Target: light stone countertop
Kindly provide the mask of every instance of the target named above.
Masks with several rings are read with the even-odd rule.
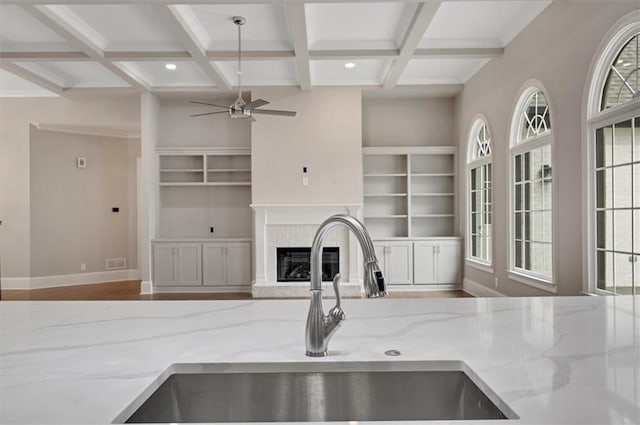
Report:
[[[173,363],[249,363],[458,360],[465,362],[521,419],[513,420],[446,422],[421,422],[427,424],[640,424],[640,296],[583,297],[343,300],[347,320],[329,342],[330,356],[319,360],[304,356],[304,331],[308,300],[58,302],[0,302],[0,424],[109,424]],[[390,348],[404,353],[395,359],[383,355]],[[325,311],[331,306],[331,300],[325,300]]]

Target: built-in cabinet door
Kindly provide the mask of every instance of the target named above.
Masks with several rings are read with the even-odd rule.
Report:
[[[385,277],[386,283],[388,284],[387,272],[386,255],[387,250],[385,245],[379,242],[374,242],[374,249],[375,253],[380,269]]]
[[[443,240],[441,241],[418,242],[414,243],[415,280],[415,284],[460,284],[461,256],[461,248],[460,241],[456,240]]]
[[[251,244],[248,242],[229,242],[227,245],[226,265],[227,277],[226,282],[227,286],[246,286],[251,284]]]
[[[225,286],[227,281],[225,259],[225,255],[226,243],[203,243],[203,282],[204,286]]]
[[[153,271],[153,284],[160,286],[173,286],[177,284],[177,270],[176,263],[177,259],[176,254],[177,247],[176,244],[154,244]]]
[[[391,266],[389,259],[389,246],[384,242],[374,242],[374,249],[379,266],[382,273],[385,279],[385,283],[388,285],[393,285],[394,284],[391,280],[391,275],[392,271]]]
[[[412,243],[404,242],[396,242],[388,244],[388,253],[387,266],[389,270],[387,281],[391,284],[413,284],[413,254]]]
[[[190,244],[182,243],[178,245],[178,280],[177,284],[180,286],[202,286],[202,265],[201,261],[202,257],[201,248],[201,244]]]
[[[439,244],[438,261],[437,269],[438,271],[438,284],[457,284],[461,283],[460,275],[461,265],[461,244],[457,241],[446,241]]]
[[[414,278],[416,284],[434,284],[438,283],[437,270],[436,264],[437,260],[437,245],[431,242],[414,243],[414,265],[415,263]]]
[[[389,285],[404,285],[413,283],[413,262],[412,243],[408,242],[388,242],[374,242],[374,248],[379,264],[385,278],[385,282]]]

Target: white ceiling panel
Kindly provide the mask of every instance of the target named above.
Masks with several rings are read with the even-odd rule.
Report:
[[[2,69],[0,69],[0,97],[57,97],[57,95],[41,87]]]
[[[294,60],[253,60],[242,62],[242,86],[248,86],[275,85],[298,85]],[[237,85],[237,63],[234,61],[225,61],[221,62],[215,62],[226,78],[230,81],[232,85]]]
[[[3,51],[70,51],[75,50],[72,44],[48,28],[26,12],[22,8],[12,5],[0,5],[0,49]]]
[[[311,83],[315,85],[378,85],[382,83],[391,64],[391,60],[355,60],[351,61],[343,60],[314,60],[310,62]],[[356,65],[351,69],[344,68],[347,61]]]
[[[17,65],[41,77],[51,81],[65,88],[110,87],[128,87],[128,84],[101,65],[94,62],[16,62]]]
[[[388,91],[396,85],[429,87],[440,84],[458,88],[492,58],[500,55],[503,48],[550,4],[552,0],[455,0],[424,3],[417,0],[365,0],[361,2],[335,0],[300,3],[296,1],[237,0],[190,3],[185,2],[102,0],[4,2],[0,0],[0,51],[5,70],[59,94],[59,88],[112,87],[133,87],[143,90],[166,87],[176,92],[183,86],[188,92],[198,87],[229,89],[229,85],[237,85],[236,52],[238,45],[238,27],[231,21],[234,16],[246,17],[246,23],[242,26],[243,86],[299,86],[303,88],[331,85],[381,86]],[[168,62],[176,63],[179,67],[172,72],[163,66]],[[344,68],[348,61],[357,65],[352,69]]]
[[[408,84],[455,84],[464,83],[483,66],[491,59],[463,58],[458,59],[414,59],[410,60],[398,82],[399,85]]]
[[[442,3],[419,44],[418,48],[438,47],[447,48],[470,47],[504,47],[545,8],[552,2],[548,0],[513,0],[509,1],[455,1]]]
[[[136,51],[140,50],[161,51],[179,51],[184,49],[168,28],[159,18],[151,6],[147,5],[133,4],[129,5],[68,5],[67,9],[90,27],[106,42],[105,50],[116,51]]]
[[[326,50],[363,48],[380,49],[398,48],[416,7],[415,3],[395,2],[379,3],[314,3],[305,5],[305,11],[308,31],[307,36],[310,49]]]
[[[177,6],[180,12],[192,26],[206,50],[237,50],[237,27],[232,21],[232,16],[242,16],[246,18],[246,22],[242,27],[242,49],[247,50],[265,50],[292,49],[287,20],[284,6],[280,4],[222,4],[218,5],[201,5]]]
[[[173,62],[176,66],[176,70],[168,70],[165,66],[165,62],[146,62],[121,62],[120,64],[129,72],[144,80],[151,87],[208,86],[213,86],[214,84],[204,72],[200,66],[195,63],[185,61]]]

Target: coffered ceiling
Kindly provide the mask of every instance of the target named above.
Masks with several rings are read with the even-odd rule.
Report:
[[[242,86],[298,86],[305,90],[315,86],[340,85],[378,87],[385,89],[401,88],[457,90],[490,59],[501,55],[506,45],[550,4],[551,0],[513,0],[339,1],[271,1],[191,0],[184,3],[161,0],[132,1],[94,0],[10,1],[0,0],[0,91],[5,95],[32,95],[39,92],[66,96],[89,91],[213,92],[230,90],[237,86],[237,31],[231,16],[244,16],[247,22],[242,28],[243,69]],[[177,65],[175,70],[165,69],[168,62]]]

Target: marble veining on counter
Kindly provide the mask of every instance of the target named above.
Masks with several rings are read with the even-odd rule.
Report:
[[[0,302],[0,424],[108,424],[165,370],[173,363],[224,363],[384,361],[460,360],[470,367],[519,416],[518,420],[480,422],[486,424],[640,424],[640,296],[616,297],[581,297],[343,300],[347,321],[332,339],[329,358],[311,359],[304,355],[304,328],[309,300],[61,302]],[[393,348],[403,355],[392,359],[383,353]]]

